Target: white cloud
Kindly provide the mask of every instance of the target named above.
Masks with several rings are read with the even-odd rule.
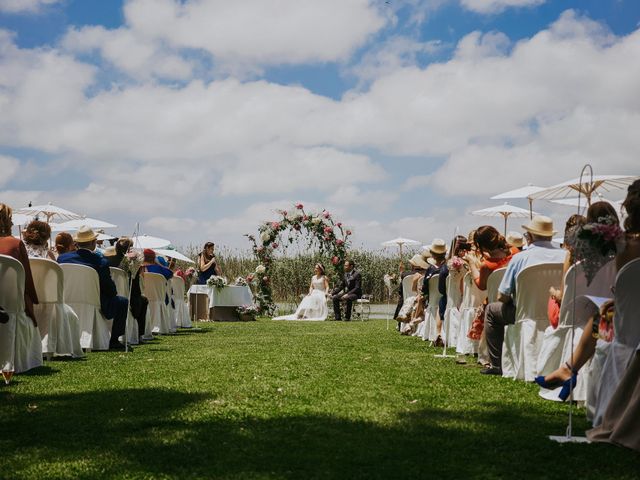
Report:
[[[378,212],[385,212],[390,210],[394,205],[399,196],[396,192],[384,190],[371,190],[363,191],[360,187],[350,184],[339,188],[326,199],[333,204],[346,206],[355,205],[366,205],[371,211]]]
[[[473,11],[484,14],[492,14],[499,13],[508,8],[534,7],[543,4],[547,0],[461,0],[462,6]]]
[[[3,172],[0,176],[0,186],[6,185],[15,175],[18,171],[20,167],[20,162],[16,158],[4,155],[0,155],[0,172]]]
[[[374,4],[368,0],[325,0],[320,2],[313,0],[247,0],[240,2],[221,0],[189,0],[182,2],[174,0],[130,0],[125,7],[125,16],[128,26],[139,35],[156,40],[161,40],[177,48],[204,49],[224,64],[262,65],[336,61],[345,60],[374,33],[384,26],[387,20]]]
[[[13,13],[13,14],[38,13],[48,6],[58,3],[62,0],[0,0],[0,12]]]

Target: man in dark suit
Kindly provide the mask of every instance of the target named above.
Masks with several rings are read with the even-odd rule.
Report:
[[[341,321],[340,301],[346,302],[345,321],[350,321],[353,301],[362,296],[361,281],[361,274],[355,268],[355,264],[350,260],[346,260],[344,266],[345,271],[341,286],[332,291],[332,296],[335,318],[337,321]]]
[[[78,230],[75,239],[78,247],[76,251],[66,253],[59,256],[58,263],[68,263],[89,266],[95,269],[99,277],[101,313],[108,319],[113,319],[109,350],[125,351],[125,346],[118,341],[118,337],[124,334],[127,314],[128,304],[127,298],[117,295],[116,285],[111,278],[108,261],[103,257],[94,252],[97,244],[97,235],[91,228],[84,226]]]

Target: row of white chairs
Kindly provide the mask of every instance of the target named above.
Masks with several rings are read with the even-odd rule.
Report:
[[[637,319],[640,311],[640,295],[634,294],[640,278],[640,259],[629,263],[617,273],[613,260],[601,268],[588,286],[582,264],[573,265],[567,272],[564,279],[565,288],[558,327],[554,329],[549,325],[548,312],[549,287],[561,285],[562,264],[540,264],[524,268],[516,278],[516,323],[506,327],[502,358],[503,377],[531,382],[538,375],[547,375],[570,360],[583,332],[585,324],[597,311],[593,304],[585,300],[586,296],[611,297],[616,290],[616,318],[626,317],[616,332],[612,345],[599,339],[595,357],[583,369],[573,393],[574,400],[586,402],[587,408],[594,405],[598,393],[609,380],[602,382],[600,375],[605,361],[616,362],[612,369],[622,375],[628,359],[640,342],[640,323]],[[498,287],[507,268],[500,268],[489,275],[486,292],[479,290],[468,273],[451,271],[447,280],[447,306],[444,317],[443,337],[447,345],[456,347],[457,354],[478,354],[480,362],[488,360],[484,335],[480,341],[469,340],[467,333],[485,297],[491,302],[498,300]],[[416,333],[425,340],[435,340],[436,334],[434,327],[437,320],[440,295],[437,290],[438,276],[429,278],[429,302],[422,328]],[[412,277],[405,277],[403,285],[405,299],[411,295]],[[558,399],[558,392],[543,390],[540,395],[549,399]],[[609,354],[612,348],[617,354]]]
[[[38,324],[37,329],[25,312],[24,297],[25,273],[21,263],[10,256],[0,255],[0,303],[10,315],[9,323],[0,326],[0,369],[8,371],[22,372],[42,365],[42,356],[67,355],[78,357],[83,356],[83,350],[107,350],[109,345],[112,320],[105,319],[100,311],[99,279],[96,271],[91,267],[73,264],[60,264],[46,259],[30,258],[30,264],[39,302],[34,308]],[[175,332],[177,328],[191,328],[185,296],[184,282],[179,276],[167,281],[162,275],[145,272],[142,276],[142,289],[149,302],[144,333],[140,334],[137,323],[128,310],[126,336],[129,343],[136,344],[140,335],[150,336],[154,333],[165,334]],[[125,271],[111,267],[111,274],[119,295],[129,297],[129,279]],[[171,298],[173,302],[166,303],[164,298]]]

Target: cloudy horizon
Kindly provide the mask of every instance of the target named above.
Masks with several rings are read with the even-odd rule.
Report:
[[[447,0],[372,1],[366,0],[247,0],[239,3],[216,0],[136,0],[105,2],[94,0],[0,0],[0,201],[15,208],[47,202],[120,225],[113,233],[130,234],[139,222],[143,233],[168,238],[176,245],[199,244],[209,239],[232,248],[247,248],[245,233],[255,233],[260,222],[277,218],[275,211],[301,202],[311,210],[327,209],[354,230],[354,245],[375,248],[390,237],[403,236],[426,242],[488,222],[502,229],[502,220],[470,216],[472,210],[501,204],[490,196],[529,184],[549,186],[578,176],[584,164],[591,164],[596,174],[638,175],[640,112],[640,4],[631,1]],[[537,200],[533,209],[552,216],[559,226],[575,209]],[[613,201],[623,197],[623,190],[604,194]],[[511,219],[510,229],[519,230],[521,219]],[[526,209],[526,200],[508,201]]]

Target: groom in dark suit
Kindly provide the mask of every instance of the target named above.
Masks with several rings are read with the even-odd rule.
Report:
[[[345,271],[341,286],[336,288],[332,292],[332,296],[335,318],[337,321],[341,321],[340,301],[346,301],[345,321],[350,321],[353,301],[362,296],[361,281],[361,274],[355,268],[355,264],[350,260],[346,260],[344,266]]]

